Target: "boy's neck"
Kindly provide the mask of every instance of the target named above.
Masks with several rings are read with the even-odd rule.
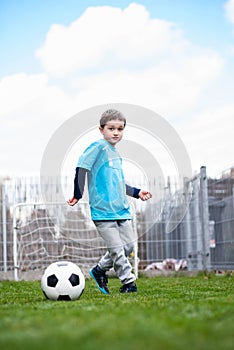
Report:
[[[109,145],[113,148],[117,148],[115,147],[116,145],[115,144],[111,144],[109,141],[104,138],[103,139],[107,144],[108,142],[108,146]]]

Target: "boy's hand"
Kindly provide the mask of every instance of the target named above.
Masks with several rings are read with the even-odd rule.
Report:
[[[139,198],[143,201],[145,201],[151,198],[152,196],[152,194],[148,191],[144,190],[140,190],[139,194]]]
[[[78,199],[77,199],[73,197],[74,198],[72,198],[67,201],[68,205],[73,206],[78,203]]]

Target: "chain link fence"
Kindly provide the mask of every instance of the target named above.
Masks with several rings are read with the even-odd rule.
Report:
[[[176,186],[172,186],[169,178],[164,188],[164,197],[144,207],[137,203],[134,210],[134,226],[138,234],[137,259],[133,257],[139,271],[160,270],[171,270],[176,271],[183,269],[193,271],[234,270],[234,200],[232,187],[228,181],[228,192],[220,185],[226,181],[214,181],[207,178],[206,167],[201,167],[199,174],[191,179],[184,179],[182,188],[175,190]],[[90,219],[88,206],[84,205],[79,209],[68,209],[65,204],[61,205],[58,214],[58,204],[53,204],[57,211],[48,212],[44,206],[35,204],[41,202],[39,181],[32,179],[5,179],[1,181],[0,234],[0,267],[1,279],[15,279],[15,272],[24,272],[29,279],[35,277],[35,271],[45,268],[49,263],[59,259],[69,259],[81,265],[85,261],[87,268],[93,265],[103,253],[104,248],[96,234],[95,229]],[[157,184],[157,179],[153,182]],[[29,204],[33,200],[34,204]]]

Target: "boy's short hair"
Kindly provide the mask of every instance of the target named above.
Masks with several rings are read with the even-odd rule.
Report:
[[[113,120],[119,120],[124,122],[124,128],[126,124],[126,119],[123,114],[119,111],[114,109],[108,109],[101,115],[100,122],[100,127],[103,128],[104,128],[107,122]]]

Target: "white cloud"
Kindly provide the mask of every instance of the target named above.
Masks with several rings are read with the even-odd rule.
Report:
[[[233,154],[233,104],[216,107],[211,104],[208,107],[201,111],[196,113],[192,116],[180,126],[179,131],[183,134],[183,138],[193,163],[193,168],[199,171],[199,167],[203,165],[207,166],[208,176],[219,175],[224,170],[234,165]]]
[[[7,113],[11,112],[16,111],[23,106],[31,101],[44,92],[47,82],[47,78],[45,74],[41,74],[28,76],[24,73],[19,73],[11,76],[7,76],[0,81],[0,91],[1,109],[1,113]]]
[[[229,21],[233,24],[234,24],[234,0],[228,0],[225,5],[225,7],[226,15]]]
[[[219,74],[222,67],[222,61],[219,56],[213,55],[205,57],[193,57],[187,58],[182,56],[179,61],[168,58],[162,63],[149,68],[132,72],[131,70],[123,69],[95,74],[77,79],[76,84],[78,88],[77,97],[82,103],[90,101],[95,104],[114,102],[120,102],[140,104],[152,109],[165,116],[170,115],[175,117],[189,111],[197,103],[202,92],[212,84]]]
[[[84,14],[69,26],[53,25],[47,35],[44,45],[36,53],[47,73],[55,77],[66,77],[76,75],[80,76],[121,69],[132,71],[139,71],[162,65],[165,61],[178,62],[182,59],[182,64],[191,50],[195,51],[191,44],[187,42],[179,29],[172,23],[167,21],[156,19],[152,19],[146,9],[142,5],[132,4],[123,10],[112,7],[92,7],[87,9]],[[194,53],[201,59],[207,59],[207,53],[203,52]]]
[[[0,152],[1,156],[0,163],[1,163],[0,174],[33,174],[38,173],[40,166],[40,160],[49,138],[60,123],[70,116],[69,111],[69,96],[64,93],[59,87],[49,85],[46,74],[28,75],[24,73],[20,73],[3,78],[0,82],[0,98],[1,102],[0,115],[1,126],[0,131]]]
[[[56,81],[63,89],[67,89],[79,98],[83,103],[87,102],[92,104],[113,101],[134,103],[138,102],[149,107],[155,106],[160,113],[168,113],[172,110],[183,111],[193,106],[202,92],[212,83],[222,71],[223,63],[221,56],[214,52],[201,48],[195,47],[185,39],[183,34],[174,23],[152,18],[143,5],[132,4],[123,10],[109,6],[88,8],[83,15],[69,26],[53,25],[48,32],[44,45],[37,52],[37,56],[41,61],[46,73]]]
[[[63,76],[75,72],[79,72],[82,76],[82,71],[96,70],[112,68],[116,68],[119,64],[134,63],[148,61],[154,59],[156,54],[161,55],[168,47],[168,42],[172,43],[172,50],[175,45],[171,42],[172,36],[178,35],[170,30],[171,24],[165,21],[153,20],[149,18],[149,14],[142,5],[131,4],[124,10],[117,8],[105,6],[101,7],[92,7],[87,9],[84,14],[69,26],[53,25],[47,35],[45,43],[37,52],[37,56],[42,62],[44,69],[50,74],[57,76]]]

